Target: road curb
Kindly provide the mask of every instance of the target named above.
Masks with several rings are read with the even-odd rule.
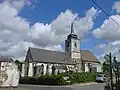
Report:
[[[71,85],[73,86],[84,86],[96,84],[99,84],[95,82],[91,82],[89,83],[81,83]]]
[[[44,85],[35,85],[25,84],[21,84],[18,86],[25,85],[31,86],[42,87],[67,87],[80,86],[87,86],[88,85],[99,84],[95,82],[91,82],[89,83],[82,83],[78,84],[80,83],[71,85],[66,85],[60,86],[62,85],[56,86]]]

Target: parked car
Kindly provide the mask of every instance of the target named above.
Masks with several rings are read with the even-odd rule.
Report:
[[[106,76],[101,74],[97,75],[96,76],[96,82],[102,82],[102,83],[106,81]]]

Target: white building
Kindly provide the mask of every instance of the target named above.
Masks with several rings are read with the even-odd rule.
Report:
[[[80,50],[80,39],[78,39],[78,36],[74,33],[73,24],[72,22],[71,27],[71,33],[68,35],[66,40],[65,41],[65,52],[53,51],[42,49],[29,47],[28,51],[26,55],[25,62],[25,64],[23,64],[22,72],[22,76],[30,76],[44,74],[59,73],[71,70],[73,71],[84,72],[90,72],[92,71],[97,72],[101,72],[100,63],[97,59],[93,54],[91,51],[85,50]],[[95,70],[92,70],[93,69]]]

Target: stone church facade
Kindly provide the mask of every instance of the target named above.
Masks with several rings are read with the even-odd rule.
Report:
[[[55,74],[64,72],[68,71],[83,72],[100,72],[101,70],[100,63],[97,59],[93,54],[91,51],[85,50],[81,50],[80,47],[80,40],[77,35],[77,34],[74,33],[73,22],[71,25],[71,33],[68,35],[66,40],[65,41],[65,52],[55,51],[48,50],[36,48],[30,47],[29,48],[26,55],[25,61],[22,68],[22,76],[31,76],[45,74]]]

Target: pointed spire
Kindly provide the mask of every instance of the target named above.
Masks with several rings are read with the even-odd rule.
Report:
[[[78,39],[77,38],[77,36],[74,31],[74,25],[73,27],[74,23],[72,20],[70,27],[71,32],[69,34],[67,37],[67,39],[74,38]]]
[[[74,29],[73,25],[74,23],[72,21],[71,26],[71,33],[74,33]]]

